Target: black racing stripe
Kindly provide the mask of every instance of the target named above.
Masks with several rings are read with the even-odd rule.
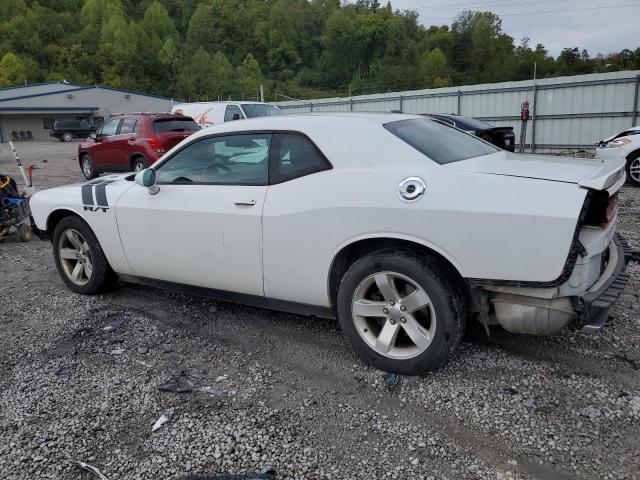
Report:
[[[93,205],[94,203],[92,190],[93,186],[89,184],[84,184],[81,189],[82,201],[83,205]]]
[[[106,181],[95,186],[96,203],[98,207],[99,206],[108,207],[108,202],[106,194],[106,186],[114,181]]]

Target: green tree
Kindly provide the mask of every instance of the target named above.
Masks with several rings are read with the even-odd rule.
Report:
[[[420,70],[426,86],[429,87],[441,87],[448,86],[451,82],[449,74],[449,70],[446,57],[442,50],[436,48],[424,54],[420,62]]]
[[[26,82],[27,76],[25,66],[21,59],[16,55],[8,51],[0,60],[0,86],[11,86]]]
[[[224,98],[229,92],[229,86],[233,71],[230,63],[224,54],[217,52],[211,57],[202,46],[193,55],[184,67],[180,73],[178,81],[178,90],[181,95],[192,100],[199,99],[203,100],[206,99]]]
[[[236,69],[236,83],[244,94],[253,94],[258,90],[262,80],[262,73],[259,65],[257,61],[251,53],[248,53],[244,60]]]

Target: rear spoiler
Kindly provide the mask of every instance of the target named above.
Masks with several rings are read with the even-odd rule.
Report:
[[[608,159],[601,164],[603,165],[591,175],[579,181],[578,185],[582,187],[597,190],[607,190],[613,194],[623,186],[626,180],[626,174],[624,169],[626,162],[625,158]]]

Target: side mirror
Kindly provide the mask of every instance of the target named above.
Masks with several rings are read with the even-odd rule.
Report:
[[[237,114],[233,114],[232,120],[239,120],[241,118],[240,115],[241,114],[235,113]]]
[[[97,140],[97,136],[96,132],[91,132],[89,136],[91,139],[96,140]]]
[[[134,178],[135,183],[141,186],[149,188],[148,189],[149,194],[154,195],[158,193],[160,189],[156,182],[156,176],[155,172],[152,168],[148,168],[137,172]]]

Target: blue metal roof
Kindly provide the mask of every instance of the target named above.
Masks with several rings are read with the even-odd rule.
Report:
[[[107,86],[102,86],[97,84],[93,85],[79,84],[55,81],[53,82],[49,82],[21,85],[10,87],[1,88],[0,90],[5,90],[18,89],[37,86],[48,85],[70,85],[78,88],[69,88],[61,90],[57,90],[48,92],[44,92],[27,95],[18,96],[6,98],[0,98],[0,102],[43,96],[52,95],[62,93],[68,93],[76,91],[97,88],[131,94],[138,95],[167,100],[174,100],[171,98],[153,94]]]
[[[10,107],[4,107],[0,106],[0,111],[63,111],[80,111],[95,110],[99,110],[99,107],[95,106],[88,106],[66,107],[16,107],[18,106]]]

